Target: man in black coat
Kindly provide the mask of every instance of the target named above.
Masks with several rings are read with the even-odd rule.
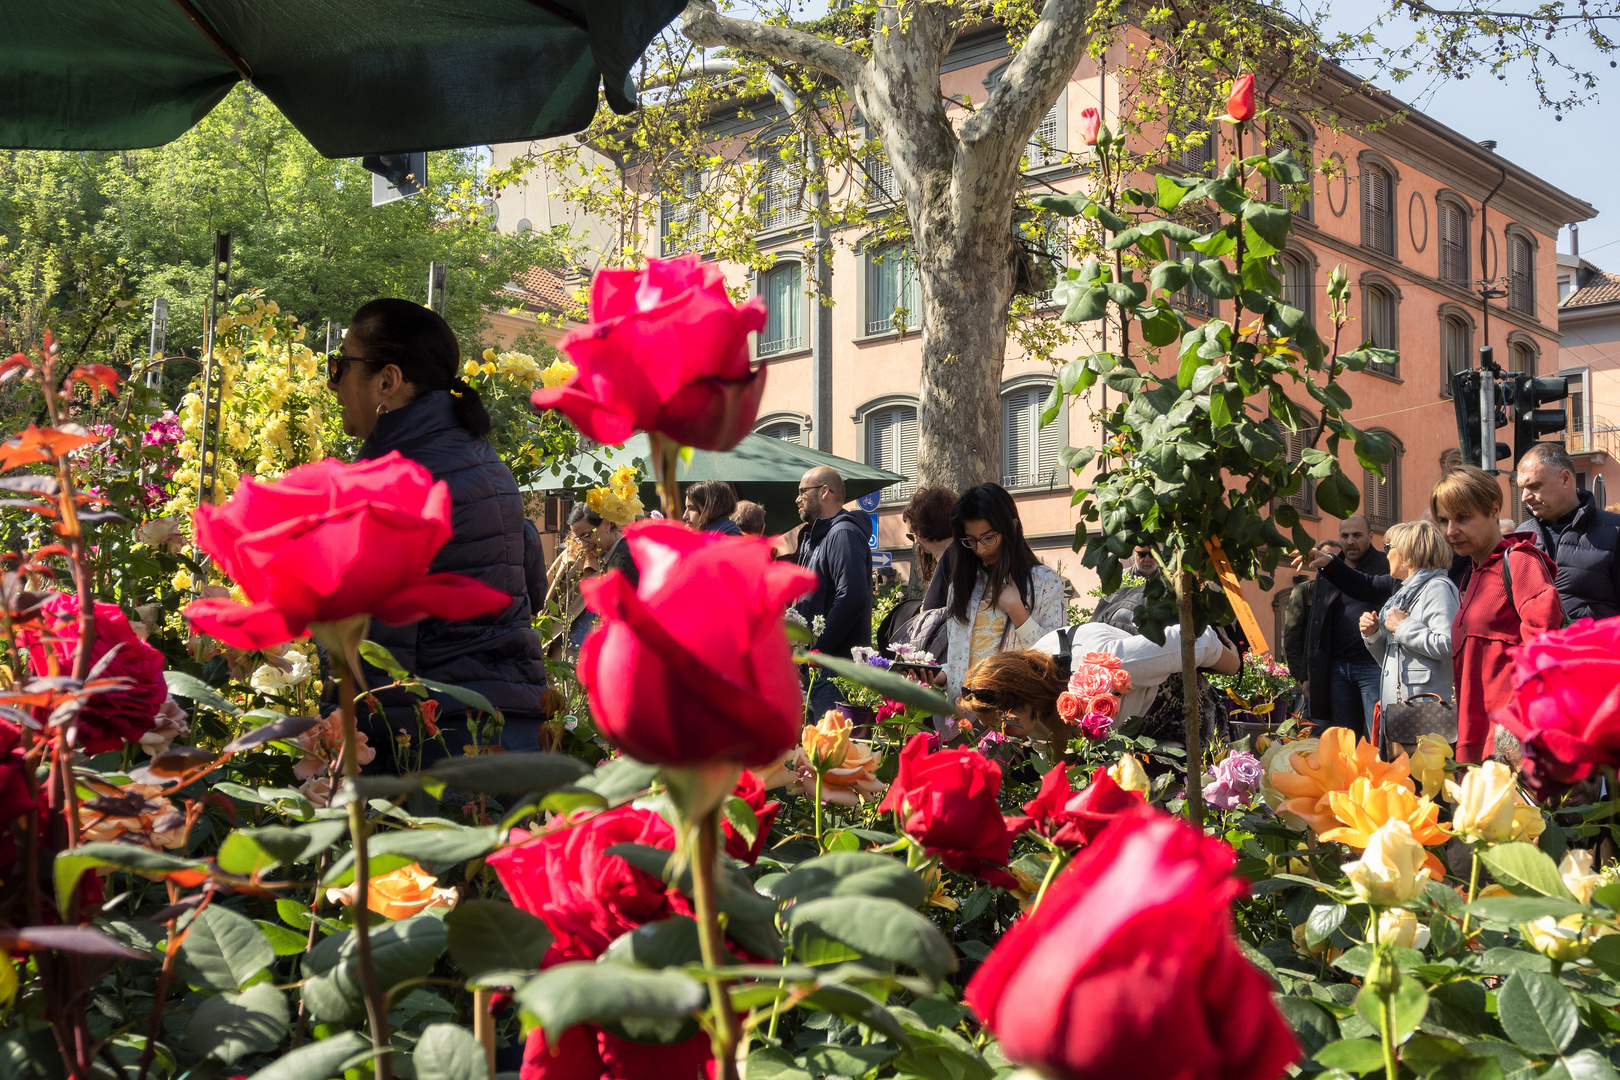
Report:
[[[1517,531],[1534,534],[1536,545],[1557,563],[1556,583],[1566,619],[1607,618],[1620,614],[1620,516],[1599,508],[1590,492],[1577,488],[1573,461],[1561,443],[1539,442],[1530,448],[1517,467],[1517,482],[1522,492],[1521,501],[1531,516],[1517,526]]]
[[[1365,647],[1358,625],[1361,613],[1378,609],[1378,604],[1356,599],[1344,593],[1321,573],[1315,583],[1315,596],[1310,612],[1306,638],[1309,706],[1312,720],[1349,728],[1363,736],[1369,733],[1373,707],[1381,696],[1381,668]],[[1341,522],[1339,538],[1344,563],[1368,576],[1389,575],[1387,557],[1372,547],[1367,519],[1355,514]]]
[[[871,644],[872,578],[870,543],[870,520],[864,512],[844,510],[845,492],[841,476],[828,466],[810,469],[801,480],[796,503],[807,528],[802,532],[796,561],[802,566],[817,572],[818,588],[795,606],[808,623],[821,616],[825,624],[813,648],[829,656],[850,657],[852,648]],[[836,703],[838,691],[824,672],[817,670],[810,691],[811,718],[815,719]]]

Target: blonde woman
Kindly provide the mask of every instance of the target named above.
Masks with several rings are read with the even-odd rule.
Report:
[[[1450,701],[1453,689],[1452,630],[1460,602],[1459,592],[1447,576],[1453,554],[1441,530],[1428,520],[1393,525],[1384,535],[1391,576],[1399,584],[1377,612],[1363,613],[1359,628],[1368,651],[1382,667],[1381,704],[1386,709],[1416,694],[1432,693]]]

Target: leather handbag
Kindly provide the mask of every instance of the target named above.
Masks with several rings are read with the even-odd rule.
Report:
[[[1386,745],[1397,744],[1412,746],[1424,735],[1437,735],[1453,745],[1457,738],[1457,715],[1455,703],[1432,693],[1410,695],[1382,710],[1382,738]]]

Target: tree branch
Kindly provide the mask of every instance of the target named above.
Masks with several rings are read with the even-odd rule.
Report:
[[[799,64],[838,79],[849,92],[864,76],[865,63],[854,51],[816,35],[795,29],[733,18],[719,14],[712,0],[689,0],[682,15],[683,33],[695,44],[702,46],[727,46],[788,63]]]
[[[1087,24],[1092,6],[1089,0],[1050,0],[1023,47],[1018,51],[983,107],[961,127],[960,137],[964,146],[1000,144],[1010,147],[1023,147],[1072,77],[1090,40]]]

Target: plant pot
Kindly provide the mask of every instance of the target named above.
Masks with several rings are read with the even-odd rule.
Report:
[[[849,720],[853,726],[851,737],[858,739],[870,739],[875,721],[875,710],[869,707],[851,704],[846,702],[836,702],[834,708]]]

